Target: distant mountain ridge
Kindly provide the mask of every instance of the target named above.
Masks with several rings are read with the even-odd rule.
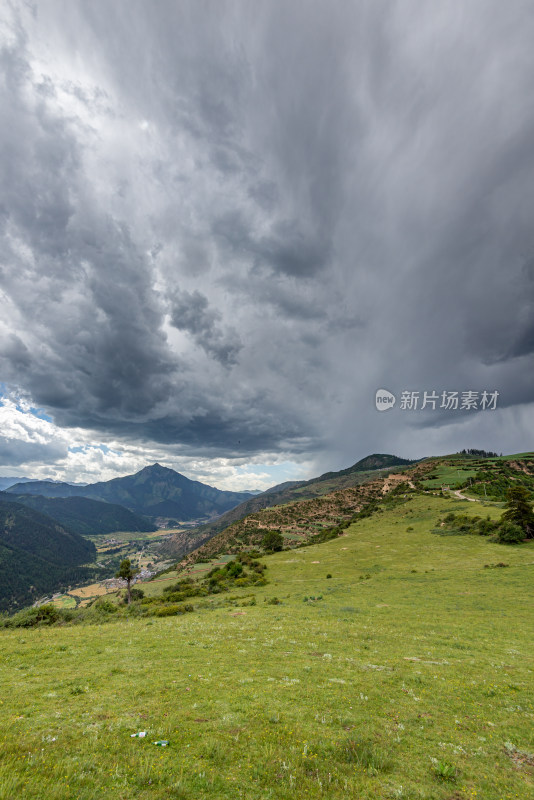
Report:
[[[129,510],[123,506],[78,496],[49,498],[38,495],[14,495],[3,492],[5,498],[15,500],[25,506],[46,514],[75,533],[86,536],[101,535],[119,531],[148,532],[157,530],[156,526],[146,518]]]
[[[387,454],[372,454],[360,460],[350,467],[340,471],[323,473],[318,479],[313,479],[314,482],[326,480],[332,477],[340,477],[359,472],[376,470],[400,466],[408,466],[419,462],[416,460],[410,460]]]
[[[24,483],[32,481],[32,479],[24,477],[18,476],[20,477],[0,477],[0,492],[18,483]]]
[[[50,498],[83,497],[123,506],[131,511],[148,517],[153,520],[158,517],[174,518],[183,521],[205,518],[216,517],[251,497],[249,493],[223,491],[186,477],[175,471],[157,464],[144,468],[135,474],[83,486],[64,483],[53,483],[45,481],[15,484],[7,490],[10,494],[23,495],[39,495]]]

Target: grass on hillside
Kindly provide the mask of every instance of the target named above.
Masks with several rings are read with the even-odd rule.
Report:
[[[532,622],[531,595],[534,541],[516,547],[495,544],[480,536],[436,536],[430,532],[445,512],[480,513],[480,504],[425,495],[407,496],[406,502],[353,524],[346,534],[326,543],[266,557],[268,585],[253,588],[257,605],[206,607],[179,618],[124,620],[106,625],[1,631],[2,663],[0,798],[45,798],[49,800],[214,799],[329,798],[447,800],[473,798],[512,800],[532,797],[534,768]],[[488,506],[484,511],[496,519],[502,511]],[[154,740],[169,739],[168,748],[154,747]],[[130,738],[138,730],[147,730],[146,739]],[[250,596],[251,586],[232,594]]]
[[[447,485],[452,489],[462,486],[469,479],[473,479],[477,473],[477,469],[472,469],[468,466],[452,465],[443,464],[438,466],[430,473],[429,477],[422,480],[422,484],[425,489],[441,488],[443,485]]]

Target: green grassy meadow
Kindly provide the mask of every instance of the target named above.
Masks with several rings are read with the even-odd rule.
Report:
[[[50,800],[115,800],[312,798],[456,800],[513,800],[534,795],[534,660],[532,656],[534,541],[517,546],[498,545],[478,536],[441,536],[430,532],[448,510],[499,517],[498,507],[421,494],[408,495],[405,502],[352,525],[346,534],[326,543],[266,556],[268,584],[202,599],[194,613],[169,618],[125,619],[101,625],[1,630],[0,799],[43,798]],[[154,740],[170,740],[168,748],[155,747]],[[147,731],[147,738],[131,738],[132,732]],[[248,605],[253,590],[257,605]]]

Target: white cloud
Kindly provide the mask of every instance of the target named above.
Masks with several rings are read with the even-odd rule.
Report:
[[[33,407],[27,398],[15,398],[11,396],[0,399],[0,455],[2,475],[20,474],[27,477],[89,483],[100,481],[135,473],[149,464],[157,462],[184,474],[191,479],[200,481],[224,490],[265,489],[285,480],[309,477],[310,464],[288,461],[287,454],[273,454],[270,464],[265,463],[263,457],[227,459],[223,458],[193,458],[180,454],[180,446],[126,445],[119,440],[109,438],[104,442],[98,433],[80,429],[63,429],[50,420],[36,415],[42,413]]]

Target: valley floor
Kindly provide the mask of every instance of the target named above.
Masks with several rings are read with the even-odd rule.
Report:
[[[217,595],[212,606],[178,618],[125,620],[102,625],[1,631],[0,798],[63,800],[247,799],[290,798],[465,800],[525,800],[534,794],[534,662],[532,650],[534,542],[506,547],[475,536],[441,536],[431,532],[449,510],[498,515],[501,510],[461,500],[421,495],[354,525],[342,536],[327,543],[266,557],[268,585],[254,588],[256,605],[249,606],[251,586],[233,594],[234,600]],[[165,749],[152,744],[161,739],[170,741]],[[130,738],[136,731],[147,731],[146,738]]]

